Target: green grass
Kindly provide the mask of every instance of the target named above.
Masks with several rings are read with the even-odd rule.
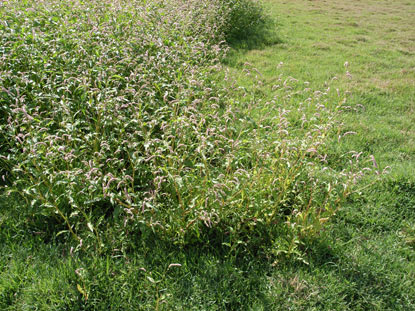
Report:
[[[344,117],[347,128],[357,131],[359,135],[349,137],[345,151],[349,147],[374,155],[382,166],[391,166],[394,174],[408,176],[415,175],[415,114],[415,22],[413,18],[415,7],[410,1],[366,1],[265,1],[266,9],[278,21],[275,30],[281,42],[258,50],[235,49],[228,60],[229,66],[235,69],[232,73],[237,76],[240,83],[250,84],[239,70],[246,61],[262,72],[262,79],[268,88],[276,83],[279,75],[286,77],[291,76],[302,81],[308,81],[312,89],[323,89],[326,82],[332,88],[351,92],[348,103],[355,110]],[[351,79],[346,76],[346,70],[351,74]],[[349,63],[348,69],[344,67],[345,62]],[[339,101],[333,97],[332,102]],[[332,81],[335,76],[338,80]]]
[[[415,104],[415,30],[413,16],[415,5],[407,1],[272,1],[264,1],[268,12],[278,21],[275,30],[279,39],[277,44],[266,44],[260,49],[251,48],[251,43],[241,44],[233,50],[227,60],[228,67],[239,83],[249,87],[255,79],[241,72],[241,68],[255,68],[262,74],[255,78],[263,81],[258,93],[267,98],[273,96],[272,86],[291,76],[302,82],[309,82],[306,86],[315,90],[338,89],[341,94],[347,93],[346,109],[342,115],[344,126],[340,133],[352,131],[358,134],[345,136],[340,141],[334,139],[327,152],[332,155],[339,154],[336,165],[340,167],[345,164],[340,155],[349,150],[361,151],[365,155],[374,155],[380,169],[390,166],[390,173],[378,184],[351,199],[327,231],[328,247],[337,252],[329,251],[330,256],[316,253],[315,261],[311,260],[309,269],[292,270],[292,277],[300,279],[306,289],[303,297],[294,291],[290,292],[298,305],[291,308],[301,310],[395,310],[414,309],[413,273],[414,267],[413,229],[415,221],[415,130],[414,108]],[[335,104],[344,98],[332,95],[327,104]],[[293,107],[307,98],[300,95],[293,102]]]
[[[197,242],[183,246],[174,246],[151,235],[143,240],[137,231],[125,237],[116,236],[118,231],[107,230],[108,239],[129,239],[120,249],[94,256],[82,251],[71,254],[69,237],[38,228],[53,227],[53,223],[45,226],[49,218],[33,218],[12,208],[12,199],[0,203],[0,310],[324,310],[415,310],[415,118],[414,114],[415,100],[415,4],[407,1],[306,1],[300,0],[286,1],[266,0],[267,11],[277,22],[274,30],[278,37],[270,36],[258,50],[250,42],[240,43],[231,52],[225,63],[239,84],[252,89],[254,72],[249,78],[242,71],[247,61],[261,73],[262,86],[256,87],[253,97],[259,101],[265,101],[277,94],[271,87],[290,76],[300,80],[294,87],[299,90],[308,87],[314,90],[327,90],[326,83],[343,94],[348,91],[346,106],[351,106],[342,113],[343,126],[340,133],[355,131],[357,135],[346,135],[339,142],[336,138],[326,147],[335,167],[342,168],[346,161],[342,155],[349,150],[363,151],[363,156],[374,155],[381,169],[390,166],[392,171],[378,183],[359,194],[352,195],[317,239],[310,243],[305,255],[306,264],[296,261],[277,261],[258,250],[229,252],[227,246]],[[302,93],[284,102],[285,108],[292,108],[307,99]],[[331,92],[326,99],[328,105],[334,105],[344,99]],[[252,116],[254,121],[262,116],[259,108]],[[350,72],[352,79],[346,77],[346,71]],[[343,67],[347,60],[349,68]]]

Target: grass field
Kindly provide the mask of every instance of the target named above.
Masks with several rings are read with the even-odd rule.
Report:
[[[380,167],[391,167],[390,174],[374,187],[353,200],[340,212],[331,229],[327,231],[330,251],[305,269],[291,269],[289,279],[294,283],[288,296],[295,298],[280,309],[317,310],[392,310],[414,309],[413,289],[414,253],[413,243],[415,200],[415,116],[414,112],[415,104],[415,4],[409,1],[300,1],[264,1],[268,12],[277,19],[276,31],[278,35],[277,42],[259,49],[251,48],[248,41],[242,49],[234,51],[228,61],[232,73],[238,77],[238,81],[248,87],[252,82],[241,70],[246,62],[260,71],[263,84],[262,92],[270,96],[273,85],[281,83],[278,78],[293,77],[315,89],[325,90],[328,86],[348,93],[347,104],[351,109],[343,114],[344,130],[357,133],[333,142],[331,152],[340,154],[346,150],[355,150],[374,155]],[[333,95],[332,103],[340,101]],[[296,99],[295,105],[305,98]]]
[[[261,72],[266,85],[273,86],[281,73],[285,77],[291,76],[304,82],[309,81],[312,88],[323,88],[326,82],[333,88],[351,91],[348,103],[356,110],[345,118],[347,126],[361,134],[350,139],[350,144],[356,149],[374,154],[381,164],[393,166],[395,174],[410,176],[414,175],[414,166],[415,147],[414,136],[415,80],[414,5],[407,1],[265,1],[268,11],[277,21],[276,31],[281,42],[277,44],[257,50],[239,50],[229,60],[236,69],[248,61]],[[350,65],[345,68],[346,61]],[[236,75],[241,70],[235,70]]]
[[[326,147],[334,167],[341,168],[348,162],[344,154],[351,150],[362,152],[362,159],[374,155],[380,172],[387,167],[389,172],[373,185],[349,197],[337,214],[307,249],[304,260],[279,260],[248,251],[229,251],[228,246],[217,244],[191,243],[180,247],[156,238],[147,244],[132,233],[127,238],[133,241],[126,247],[91,256],[86,251],[71,255],[65,239],[46,232],[38,232],[26,216],[11,206],[15,202],[2,201],[0,219],[0,310],[328,310],[415,310],[415,25],[415,3],[411,1],[354,0],[346,1],[264,0],[265,11],[276,21],[264,41],[250,39],[233,45],[224,63],[236,83],[252,90],[251,95],[259,104],[280,95],[277,87],[290,77],[297,79],[292,85],[292,97],[281,104],[284,109],[294,109],[310,95],[301,91],[305,88],[325,92],[330,87],[325,103],[333,107],[346,98],[341,116],[343,126]],[[251,119],[262,119],[260,104]],[[356,132],[338,139],[338,135]],[[122,240],[124,236],[111,237]]]

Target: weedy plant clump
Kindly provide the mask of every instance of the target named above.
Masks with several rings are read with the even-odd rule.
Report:
[[[134,233],[143,238],[152,235],[183,246],[190,243],[221,243],[235,250],[245,246],[270,249],[276,254],[301,254],[299,247],[303,241],[318,234],[322,226],[336,211],[365,173],[358,164],[359,153],[354,153],[355,163],[341,172],[329,167],[325,154],[325,142],[337,128],[337,110],[328,109],[322,92],[310,92],[310,98],[293,110],[284,109],[284,102],[295,96],[290,85],[294,79],[282,80],[276,97],[266,102],[257,101],[248,91],[237,87],[225,87],[213,78],[227,49],[226,39],[237,38],[243,33],[248,33],[264,21],[262,11],[256,3],[246,0],[237,1],[219,0],[190,1],[172,0],[154,1],[128,0],[86,1],[5,1],[0,9],[0,41],[1,172],[4,185],[3,196],[13,195],[24,199],[15,208],[31,219],[44,218],[57,225],[53,233],[74,237],[78,249],[112,250]],[[262,116],[255,116],[253,111],[262,111]],[[113,232],[110,239],[107,233],[109,226]]]

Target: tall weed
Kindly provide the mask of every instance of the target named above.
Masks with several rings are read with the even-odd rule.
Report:
[[[222,39],[236,38],[262,22],[261,9],[254,1],[90,1],[7,1],[1,9],[0,104],[3,113],[2,122],[1,155],[3,179],[8,182],[6,194],[18,193],[27,203],[17,207],[32,217],[55,218],[67,228],[59,233],[71,233],[80,247],[115,247],[102,239],[108,223],[113,223],[120,236],[128,236],[128,232],[138,232],[144,236],[151,233],[180,245],[209,240],[212,235],[234,250],[239,245],[267,245],[273,247],[276,255],[296,252],[303,239],[317,235],[324,223],[335,213],[364,172],[357,165],[339,172],[326,165],[325,142],[336,125],[336,113],[325,106],[320,92],[312,93],[309,100],[294,111],[285,110],[283,103],[294,95],[290,87],[293,79],[284,80],[279,96],[265,103],[258,101],[245,89],[219,86],[211,75],[220,69],[219,63],[228,48]],[[252,116],[260,109],[261,117]]]

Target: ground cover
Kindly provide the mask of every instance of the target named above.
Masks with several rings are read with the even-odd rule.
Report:
[[[230,81],[236,76],[237,85],[245,86],[247,91],[236,89],[231,94],[219,93],[224,99],[220,104],[232,102],[238,109],[242,128],[249,131],[256,130],[261,134],[242,136],[253,148],[242,144],[242,153],[255,149],[269,151],[262,147],[279,137],[258,125],[272,127],[279,108],[294,111],[286,117],[293,121],[299,116],[298,105],[310,98],[333,109],[347,97],[340,116],[345,125],[325,145],[324,150],[334,171],[343,169],[351,157],[345,153],[351,150],[364,153],[360,157],[369,161],[371,154],[375,155],[379,171],[390,165],[391,173],[373,186],[351,196],[319,235],[293,256],[278,256],[260,249],[235,245],[250,242],[249,246],[263,244],[241,238],[233,240],[214,231],[200,231],[209,243],[199,239],[179,245],[171,244],[171,238],[178,238],[174,233],[164,240],[145,231],[124,231],[112,223],[100,225],[104,242],[111,243],[107,250],[93,251],[95,239],[81,230],[83,225],[89,231],[90,224],[80,220],[77,232],[93,246],[86,250],[70,248],[72,239],[67,231],[56,237],[57,227],[65,232],[65,223],[48,218],[33,217],[15,207],[15,201],[2,200],[1,212],[0,306],[6,310],[221,310],[407,310],[414,309],[414,195],[412,113],[414,101],[412,68],[414,60],[411,42],[414,34],[410,27],[414,5],[403,1],[394,3],[374,1],[355,2],[277,1],[266,1],[266,9],[278,21],[275,30],[278,36],[262,37],[266,41],[251,40],[236,43],[225,62],[230,72]],[[245,195],[258,194],[259,205],[267,206],[260,190],[269,175],[258,175],[258,183],[246,183],[254,189]],[[291,135],[301,138],[305,128],[295,124],[289,128]],[[172,90],[185,90],[182,100],[188,105],[186,86],[174,81]],[[309,124],[327,124],[325,110],[319,110],[322,117]],[[121,83],[110,79],[107,83],[109,89],[126,87]],[[149,95],[156,103],[162,98],[155,89]],[[216,101],[199,90],[198,96],[207,102]],[[181,181],[174,175],[170,182],[181,188]],[[192,189],[180,193],[189,198],[195,195]],[[195,182],[206,183],[206,178],[197,179],[197,169],[194,174]],[[395,29],[395,35],[388,38],[386,29]],[[380,59],[377,54],[380,45],[385,59]],[[207,81],[209,87],[215,89],[216,81]],[[289,252],[289,245],[276,250]],[[249,163],[249,157],[242,157],[243,164]],[[198,92],[191,81],[191,92]],[[364,164],[374,168],[372,160]],[[176,64],[184,72],[189,69]],[[317,112],[310,106],[311,115]],[[150,236],[143,240],[143,232]],[[213,159],[222,157],[213,153]],[[210,218],[198,219],[204,223]],[[377,27],[386,24],[391,28]],[[203,113],[211,112],[209,106]],[[300,207],[300,202],[290,201]],[[123,136],[122,126],[118,135]],[[219,166],[212,161],[214,169]],[[359,42],[370,42],[362,46]],[[252,41],[259,47],[253,48]],[[114,175],[118,172],[115,164]]]
[[[345,125],[339,134],[350,132],[356,133],[333,140],[330,152],[341,154],[347,150],[356,150],[366,155],[373,154],[380,168],[391,167],[390,174],[379,184],[349,202],[348,207],[339,213],[329,235],[342,250],[345,259],[324,264],[326,272],[316,266],[306,272],[293,272],[292,277],[302,279],[309,295],[306,299],[295,296],[299,304],[298,309],[329,309],[396,310],[405,308],[401,303],[407,298],[408,308],[413,308],[411,289],[405,286],[400,288],[398,279],[392,279],[399,274],[403,282],[412,282],[413,256],[408,236],[414,225],[414,120],[415,89],[414,84],[414,5],[407,1],[292,1],[265,1],[269,13],[277,18],[278,39],[270,38],[279,43],[267,45],[266,41],[261,49],[250,48],[250,42],[245,42],[240,49],[235,49],[228,60],[231,72],[238,77],[238,82],[249,87],[254,79],[240,69],[254,67],[260,72],[261,87],[259,93],[271,96],[273,87],[289,77],[296,78],[308,87],[325,90],[329,87],[348,93],[347,100],[348,111],[342,115]],[[319,288],[317,277],[326,275],[326,286],[341,293],[356,291],[354,298],[343,305],[348,294],[338,301],[333,297],[326,301],[326,306],[318,306],[306,301],[313,296],[311,288]],[[351,265],[360,271],[341,280],[332,275],[327,266],[336,267],[338,272]],[[376,286],[390,281],[388,288],[393,290],[387,292]],[[307,98],[300,95],[293,100],[294,106]],[[328,102],[335,103],[342,99],[334,94]],[[338,166],[343,164],[340,156]]]
[[[415,97],[414,92],[414,11],[413,5],[407,1],[366,1],[362,2],[350,1],[313,1],[309,3],[305,1],[266,1],[268,11],[276,18],[281,27],[277,26],[280,43],[264,49],[253,49],[247,52],[242,49],[235,53],[244,56],[232,58],[233,66],[241,66],[246,62],[252,63],[262,73],[265,83],[272,87],[281,73],[284,77],[291,76],[304,82],[309,82],[312,88],[322,88],[326,82],[333,88],[353,91],[348,102],[355,112],[346,117],[349,128],[359,129],[366,134],[351,137],[357,149],[371,153],[384,165],[393,165],[395,174],[413,175],[414,165],[413,114]]]

